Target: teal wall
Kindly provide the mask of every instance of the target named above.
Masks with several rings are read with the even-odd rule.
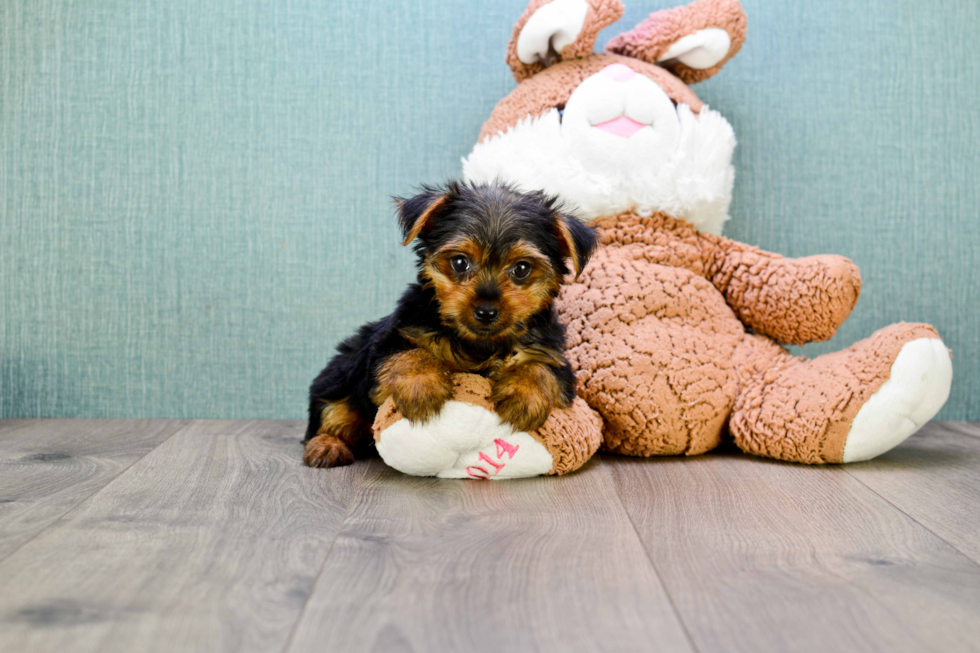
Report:
[[[364,321],[386,314],[412,273],[411,256],[399,246],[388,197],[455,174],[494,103],[514,86],[502,54],[525,0],[468,2],[276,0],[2,0],[0,18],[0,416],[301,417],[306,387],[340,338]],[[718,77],[697,87],[702,98],[729,117],[740,140],[731,236],[787,255],[840,252],[861,265],[865,291],[851,318],[833,342],[805,349],[809,353],[840,348],[895,320],[933,322],[955,352],[953,394],[941,418],[980,420],[980,230],[980,4],[975,0],[841,0],[745,1],[751,31],[743,51]],[[623,30],[663,4],[659,0],[633,0],[620,24]]]

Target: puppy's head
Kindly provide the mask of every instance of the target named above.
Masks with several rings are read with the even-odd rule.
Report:
[[[555,199],[540,192],[522,193],[502,183],[470,185],[451,182],[443,188],[424,187],[422,193],[410,199],[398,200],[400,222],[406,245],[414,241],[419,258],[420,280],[435,291],[442,321],[465,340],[499,342],[518,337],[526,331],[529,318],[550,306],[569,271],[566,259],[570,261],[577,278],[596,248],[596,237],[592,229],[565,211]]]

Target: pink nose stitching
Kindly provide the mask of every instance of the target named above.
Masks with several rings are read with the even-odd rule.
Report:
[[[623,82],[629,81],[631,79],[636,75],[635,71],[623,64],[616,63],[603,68],[601,72],[616,81]]]

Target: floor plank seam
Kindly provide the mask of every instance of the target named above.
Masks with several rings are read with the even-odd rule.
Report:
[[[606,466],[608,476],[614,491],[623,511],[627,518],[639,544],[644,553],[664,591],[670,606],[673,611],[689,645],[694,653],[700,653],[700,649],[696,645],[691,634],[676,605],[669,589],[645,544],[633,519],[623,500],[613,476]],[[600,462],[605,468],[605,461],[600,456]]]
[[[865,483],[859,478],[844,468],[843,470],[847,475],[855,480],[875,495],[916,524],[943,542],[974,565],[980,566],[980,562],[975,559],[961,550],[955,545],[926,525],[921,522],[897,505]]]
[[[69,515],[101,493],[118,480],[132,468],[165,443],[192,425],[192,420],[181,420],[184,424],[177,426],[172,433],[129,464],[107,483],[96,490],[60,515],[43,528],[5,555],[0,558],[0,563],[15,554],[25,546],[60,523]]]
[[[344,515],[338,527],[335,535],[324,557],[313,583],[295,622],[281,652],[286,653],[292,645],[297,631],[306,613],[309,602],[319,582],[330,556],[337,541],[344,528],[345,524],[360,490],[363,481],[367,474],[369,465],[365,464],[364,470],[359,478]]]

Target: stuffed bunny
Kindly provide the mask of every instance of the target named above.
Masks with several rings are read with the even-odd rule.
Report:
[[[561,295],[558,309],[568,329],[568,357],[577,373],[579,395],[601,419],[582,406],[549,421],[541,434],[515,434],[493,414],[490,403],[462,399],[484,421],[409,423],[387,407],[374,425],[378,449],[389,464],[410,473],[497,478],[572,471],[586,461],[600,441],[605,450],[635,456],[699,454],[717,447],[726,433],[747,453],[800,463],[835,463],[867,460],[895,447],[935,416],[948,398],[952,375],[951,355],[931,325],[899,323],[885,328],[844,350],[810,359],[792,357],[783,346],[830,339],[855,306],[862,282],[853,262],[833,254],[791,259],[718,236],[727,218],[735,174],[731,161],[736,139],[726,119],[702,103],[687,85],[714,76],[740,49],[746,34],[746,16],[737,0],[698,0],[686,6],[655,12],[631,30],[614,38],[601,54],[592,51],[597,33],[623,15],[620,0],[532,0],[516,25],[506,59],[519,85],[494,108],[463,168],[467,181],[503,180],[519,188],[557,194],[598,230],[601,244],[589,267]],[[495,443],[518,436],[537,464],[507,472]],[[443,462],[417,465],[437,450]]]

